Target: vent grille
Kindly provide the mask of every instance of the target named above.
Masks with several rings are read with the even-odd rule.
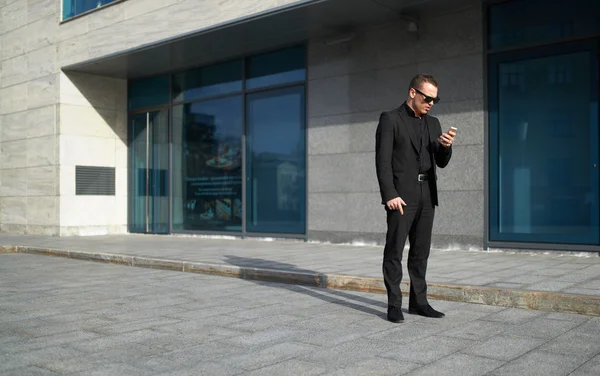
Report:
[[[76,166],[76,195],[115,195],[115,167],[110,167],[80,166]]]

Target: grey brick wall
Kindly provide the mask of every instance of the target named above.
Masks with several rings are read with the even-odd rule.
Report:
[[[375,129],[381,111],[396,108],[405,100],[409,81],[418,71],[433,74],[440,83],[439,95],[443,99],[431,112],[440,119],[444,131],[452,125],[459,129],[452,160],[449,166],[439,172],[440,205],[436,212],[433,241],[435,247],[483,247],[484,201],[483,169],[484,137],[482,11],[479,1],[458,11],[420,15],[418,34],[407,32],[405,21],[367,27],[357,31],[354,39],[345,45],[328,45],[321,39],[309,41],[308,123],[309,167],[308,220],[309,238],[335,242],[350,242],[359,241],[383,243],[385,236],[385,213],[381,206],[374,164]]]

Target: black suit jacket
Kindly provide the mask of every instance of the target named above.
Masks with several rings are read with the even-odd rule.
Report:
[[[414,127],[409,121],[409,116],[402,106],[397,109],[381,113],[376,133],[376,170],[383,204],[396,197],[400,197],[407,203],[418,201],[420,192],[418,178],[420,164],[419,159],[419,148]],[[452,153],[452,147],[448,148],[441,146],[437,140],[442,133],[439,120],[433,116],[425,115],[425,120],[428,126],[429,134],[429,146],[432,165],[428,182],[430,186],[432,203],[438,206],[437,181],[436,167],[444,168],[449,163]]]

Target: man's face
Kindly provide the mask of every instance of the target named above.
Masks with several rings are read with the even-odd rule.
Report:
[[[434,103],[431,99],[436,98],[438,93],[438,88],[433,85],[429,83],[423,83],[420,88],[411,88],[409,94],[413,101],[413,108],[416,114],[420,116],[428,113]]]

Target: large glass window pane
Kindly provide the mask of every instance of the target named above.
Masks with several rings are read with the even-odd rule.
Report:
[[[304,86],[256,93],[247,96],[247,207],[247,231],[252,232],[305,234],[305,152],[305,109]]]
[[[236,60],[228,62],[209,66],[177,73],[173,75],[173,101],[177,102],[230,93],[242,90],[242,60]]]
[[[494,49],[544,43],[561,40],[600,35],[600,22],[598,22],[600,11],[600,0],[573,0],[565,1],[529,0],[516,0],[491,5],[489,9],[489,47]]]
[[[131,110],[155,107],[169,104],[169,75],[163,75],[129,82],[128,97],[129,109]]]
[[[598,69],[595,49],[567,53],[563,48],[560,55],[545,54],[536,56],[526,52],[492,63],[492,78],[490,107],[492,179],[490,188],[491,195],[490,236],[492,240],[536,242],[597,244],[599,240],[598,221]]]
[[[217,231],[241,231],[242,219],[242,176],[241,161],[242,139],[242,96],[230,97],[173,106],[173,214],[172,225],[175,230]]]
[[[306,77],[306,54],[304,46],[299,46],[254,56],[247,59],[246,66],[246,88],[250,89],[293,82],[303,81]]]
[[[77,15],[102,6],[114,1],[116,0],[63,0],[63,20],[73,17]]]

